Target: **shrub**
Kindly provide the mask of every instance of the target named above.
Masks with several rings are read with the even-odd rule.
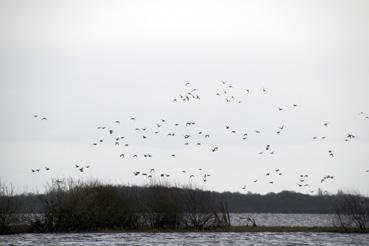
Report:
[[[12,186],[8,186],[0,182],[0,234],[4,234],[12,232],[11,231],[11,224],[15,223],[17,220],[16,211],[17,213],[17,208],[14,197],[14,189]]]
[[[336,220],[339,225],[344,228],[354,227],[358,229],[363,232],[367,232],[369,228],[369,199],[358,194],[340,194],[337,196],[336,211]]]
[[[44,198],[44,203],[47,210],[42,218],[38,217],[32,224],[36,230],[53,232],[58,231],[76,231],[95,230],[107,228],[132,228],[138,226],[138,220],[132,204],[129,198],[125,197],[119,192],[118,188],[110,185],[103,185],[97,182],[92,182],[88,183],[80,183],[76,185],[67,186],[63,186],[59,184],[53,184]]]

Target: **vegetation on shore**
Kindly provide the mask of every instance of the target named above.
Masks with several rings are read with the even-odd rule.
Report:
[[[331,227],[303,227],[269,226],[258,226],[253,218],[249,218],[250,224],[243,226],[231,226],[229,200],[233,197],[226,193],[207,192],[190,187],[172,187],[167,184],[153,183],[144,187],[132,187],[104,184],[97,181],[85,182],[69,180],[61,182],[53,182],[48,188],[46,193],[37,196],[39,206],[36,211],[30,213],[20,222],[19,209],[22,205],[14,194],[12,189],[0,184],[0,234],[31,232],[42,233],[65,232],[189,232],[193,231],[214,232],[339,232],[368,232],[369,220],[369,199],[360,195],[346,194],[339,194],[329,198],[333,203],[337,219],[335,225]],[[289,193],[283,193],[285,203],[290,199]],[[236,193],[236,198],[240,197]]]

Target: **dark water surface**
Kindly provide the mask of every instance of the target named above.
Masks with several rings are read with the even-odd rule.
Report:
[[[350,245],[369,245],[369,234],[348,234],[326,233],[233,233],[224,233],[219,233],[90,233],[68,234],[29,234],[0,236],[0,245],[92,245],[96,246],[115,245],[329,245],[333,246]]]

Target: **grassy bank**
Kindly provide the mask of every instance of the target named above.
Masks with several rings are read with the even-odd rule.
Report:
[[[232,232],[236,233],[251,232],[257,233],[260,232],[302,232],[325,233],[369,233],[369,232],[364,232],[356,228],[329,227],[312,227],[290,226],[258,226],[254,227],[250,226],[229,226],[231,227],[217,228],[209,228],[198,230],[192,228],[188,229],[163,229],[143,228],[137,229],[115,228],[101,228],[97,230],[77,231],[70,231],[67,233],[171,233],[206,232]],[[35,233],[40,233],[35,231],[32,226],[28,225],[17,225],[11,227],[10,234]]]

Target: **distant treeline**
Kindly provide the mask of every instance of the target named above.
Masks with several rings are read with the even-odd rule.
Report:
[[[279,193],[270,193],[263,195],[250,193],[246,194],[228,192],[218,193],[220,192],[207,191],[196,189],[181,188],[162,186],[146,186],[142,187],[134,186],[114,186],[120,194],[127,194],[145,196],[159,190],[164,193],[169,192],[174,192],[183,195],[190,191],[196,193],[196,196],[200,197],[204,200],[217,202],[226,201],[229,212],[234,213],[312,213],[331,214],[335,213],[335,206],[336,195],[310,195],[299,193],[292,191],[283,191]],[[13,198],[19,206],[17,211],[20,213],[41,213],[46,210],[44,202],[46,194],[24,194],[14,196]]]

